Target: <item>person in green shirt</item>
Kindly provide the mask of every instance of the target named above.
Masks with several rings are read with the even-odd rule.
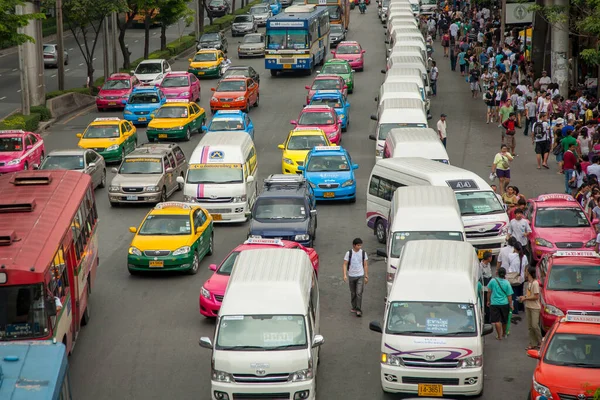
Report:
[[[578,147],[578,143],[576,138],[577,136],[577,131],[573,130],[574,131],[571,131],[569,135],[565,136],[560,143],[561,144],[563,148],[563,152],[566,152],[571,144],[574,144],[576,147],[575,155],[579,158],[580,156],[580,150]]]
[[[511,285],[506,279],[506,270],[503,266],[498,269],[498,276],[491,279],[487,286],[489,295],[487,304],[490,308],[491,314],[491,321],[496,329],[496,339],[501,340],[506,334],[506,329],[510,312],[513,308],[512,294],[514,293]]]
[[[500,123],[499,127],[502,127],[502,125],[505,121],[509,119],[511,113],[514,113],[514,108],[510,99],[507,99],[503,106],[498,111]],[[505,143],[505,129],[502,129],[502,143]]]

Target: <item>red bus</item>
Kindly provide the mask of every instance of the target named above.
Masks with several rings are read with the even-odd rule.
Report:
[[[90,317],[88,303],[99,263],[97,229],[98,216],[90,176],[76,171],[47,170],[41,171],[24,171],[0,176],[0,341],[42,339],[54,339],[65,344],[68,352],[73,348],[81,326],[86,325]]]

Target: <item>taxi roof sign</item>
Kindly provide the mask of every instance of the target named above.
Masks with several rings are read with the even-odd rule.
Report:
[[[94,122],[101,121],[120,121],[120,118],[118,117],[99,117],[94,119]]]
[[[540,202],[551,200],[575,201],[576,201],[571,195],[565,194],[556,193],[552,194],[545,194],[541,195],[536,198],[536,201],[542,201]]]
[[[553,256],[564,257],[589,257],[600,258],[599,254],[593,251],[556,251]]]
[[[166,99],[166,103],[190,103],[189,99]]]
[[[22,130],[0,130],[0,134],[15,134],[15,133],[19,134],[26,133]]]
[[[191,210],[191,205],[186,203],[173,201],[171,202],[165,202],[159,203],[153,208],[156,209],[162,209],[170,207]]]
[[[277,245],[283,247],[284,247],[284,242],[280,239],[271,239],[253,238],[249,238],[243,243],[247,245],[249,244],[252,245],[263,245],[267,244],[272,245]]]
[[[591,323],[600,324],[600,311],[579,311],[573,310],[571,311],[567,311],[567,314],[565,318],[566,322],[578,322]]]
[[[330,151],[341,150],[341,146],[315,146],[314,149],[316,151]]]
[[[229,75],[224,78],[226,79],[232,78],[239,79],[247,79],[247,77],[242,75]]]
[[[234,114],[236,115],[243,114],[243,111],[239,110],[218,110],[217,113],[220,114]]]

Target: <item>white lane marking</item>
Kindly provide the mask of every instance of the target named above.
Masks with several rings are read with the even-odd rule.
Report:
[[[84,64],[85,63],[80,63],[79,66],[83,66]]]
[[[65,71],[65,73],[71,70],[69,69],[65,69],[64,73]]]
[[[97,60],[95,59],[97,58],[93,58],[93,61]]]
[[[139,41],[139,40],[135,40],[134,43],[140,42]]]
[[[51,74],[51,78],[57,77],[56,76],[56,74],[52,75]]]
[[[17,93],[20,93],[21,91],[21,89],[17,90]]]
[[[75,49],[71,48],[70,47],[69,51],[73,51]]]
[[[6,99],[6,96],[4,96],[0,98],[0,100],[2,100]]]
[[[18,71],[18,70],[19,69],[15,68],[11,71],[15,72]]]

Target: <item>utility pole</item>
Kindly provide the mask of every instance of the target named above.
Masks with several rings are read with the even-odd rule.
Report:
[[[501,50],[504,48],[505,39],[506,19],[506,6],[507,2],[506,0],[502,0],[501,3],[501,11],[500,9],[501,17],[501,32],[500,36],[501,36],[499,45]]]
[[[118,63],[117,53],[118,39],[118,22],[117,20],[118,16],[116,11],[111,12],[111,20],[112,32],[111,30],[112,38],[111,36],[112,42],[112,72],[115,73],[119,72]]]
[[[18,46],[19,67],[20,71],[21,89],[21,106],[23,115],[30,115],[30,97],[29,82],[28,71],[25,64],[25,58],[24,43]],[[24,15],[23,5],[16,5],[15,15]],[[18,28],[19,33],[24,33],[24,28]]]
[[[195,9],[195,34],[196,40],[199,40],[200,34],[200,27],[201,23],[200,18],[201,18],[200,11],[200,6],[201,8],[200,2],[203,0],[196,0],[194,1]]]
[[[558,84],[560,94],[566,97],[568,93],[568,74],[569,67],[568,62],[569,44],[569,24],[568,20],[569,12],[569,1],[565,0],[554,0],[553,5],[558,8],[565,8],[564,12],[567,17],[567,21],[554,22],[551,26],[551,75],[552,81]]]
[[[104,79],[107,80],[110,75],[109,66],[109,35],[108,18],[109,17],[105,16],[102,23],[103,23],[103,65]],[[92,82],[89,83],[92,85]]]
[[[56,0],[55,7],[56,20],[57,40],[57,64],[58,72],[57,70],[58,82],[58,90],[65,90],[65,79],[64,56],[64,40],[63,21],[62,0]]]

